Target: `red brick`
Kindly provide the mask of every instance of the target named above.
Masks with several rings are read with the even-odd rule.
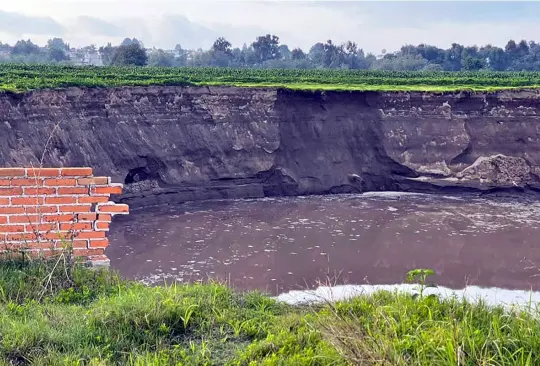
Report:
[[[89,231],[87,232],[83,232],[75,233],[75,237],[78,239],[98,239],[105,238],[105,232],[99,232]]]
[[[37,235],[33,233],[26,233],[22,234],[7,234],[6,237],[6,241],[20,241],[37,240]]]
[[[73,253],[74,253],[75,256],[77,256],[85,257],[102,255],[104,254],[104,249],[75,249]]]
[[[105,185],[109,184],[109,178],[107,177],[93,177],[91,178],[82,178],[78,179],[78,184],[81,185]]]
[[[0,196],[19,196],[23,194],[23,192],[22,188],[0,188]]]
[[[0,197],[0,206],[8,206],[10,205],[10,201],[9,198],[4,197]]]
[[[12,205],[24,205],[35,206],[42,205],[44,201],[43,197],[30,197],[32,198],[24,197],[13,197],[11,200]]]
[[[8,217],[6,216],[0,216],[0,224],[7,224],[8,222]]]
[[[95,221],[97,217],[97,214],[93,213],[89,213],[91,214],[78,214],[78,218],[77,216],[79,222],[82,221]]]
[[[0,207],[0,214],[24,214],[25,212],[25,211],[24,207]]]
[[[64,233],[56,231],[50,231],[48,232],[40,235],[42,239],[51,240],[70,240],[74,237],[72,233]]]
[[[56,168],[28,168],[27,171],[27,176],[30,177],[56,177],[60,176],[60,169]]]
[[[25,207],[25,213],[30,214],[46,214],[57,213],[59,209],[55,206],[45,206],[39,205],[37,206]]]
[[[83,194],[87,194],[89,193],[89,189],[84,187],[80,187],[64,188],[60,187],[59,189],[58,187],[58,194],[61,195],[72,195]]]
[[[78,203],[107,203],[109,200],[109,198],[105,196],[95,196],[93,197],[89,196],[86,196],[82,197],[78,197]]]
[[[118,185],[120,186],[115,186],[97,187],[93,187],[92,190],[92,194],[98,194],[96,195],[103,194],[121,194],[122,192],[122,186]]]
[[[7,179],[0,179],[0,186],[3,187],[10,187],[11,185],[11,180]]]
[[[20,233],[24,233],[25,231],[25,226],[23,225],[0,225],[0,233],[15,233],[19,232]]]
[[[61,175],[64,176],[89,176],[93,173],[91,168],[62,168],[61,171]]]
[[[33,187],[38,186],[42,186],[43,184],[43,180],[37,179],[28,179],[24,178],[26,179],[13,179],[11,182],[11,186],[15,187],[24,186],[29,186]]]
[[[77,202],[77,198],[75,197],[69,197],[65,196],[67,197],[46,197],[45,200],[45,204],[76,204]]]
[[[94,248],[105,248],[109,246],[109,240],[107,239],[102,239],[98,240],[90,240],[89,244],[89,248],[93,249]]]
[[[27,224],[26,227],[26,232],[33,233],[49,233],[52,231],[56,232],[57,230],[58,232],[58,224],[54,222],[50,223],[45,223]]]
[[[59,211],[62,212],[71,212],[75,213],[84,212],[90,212],[91,210],[91,206],[89,205],[65,205],[63,206],[59,206]]]
[[[19,176],[24,177],[26,174],[26,172],[24,168],[0,168],[0,176],[5,177]]]
[[[116,204],[114,205],[102,205],[98,206],[98,212],[101,213],[128,213],[129,211],[129,206],[124,204]]]
[[[22,215],[20,216],[10,216],[9,218],[9,222],[13,224],[18,223],[39,223],[41,218],[37,215]]]
[[[88,241],[86,240],[74,240],[70,243],[73,249],[87,249],[88,247]]]
[[[24,194],[27,195],[51,195],[56,194],[56,188],[24,188]]]
[[[100,221],[104,221],[111,222],[112,220],[112,215],[108,214],[99,214],[98,216],[98,220]]]
[[[96,222],[96,229],[99,230],[108,230],[110,225],[110,222]]]
[[[43,222],[67,222],[74,221],[75,219],[75,215],[71,214],[73,215],[63,214],[65,215],[49,215],[43,216]]]
[[[60,224],[60,231],[71,231],[88,230],[92,230],[92,224],[88,222],[89,223],[64,223]]]
[[[44,181],[44,184],[47,186],[57,186],[55,187],[62,186],[76,186],[77,182],[76,179],[48,179]]]
[[[49,256],[42,252],[44,251],[49,251],[53,247],[53,243],[48,242],[26,241],[24,242],[8,244],[11,249],[15,249],[19,251],[23,251],[27,254],[31,255],[31,257],[36,257],[44,255],[45,257]]]

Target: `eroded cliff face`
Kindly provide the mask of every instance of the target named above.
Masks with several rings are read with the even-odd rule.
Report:
[[[540,93],[535,91],[485,93],[449,93],[306,92],[270,89],[218,87],[128,87],[124,88],[94,89],[77,88],[37,91],[20,95],[0,93],[0,159],[2,166],[38,165],[42,161],[45,166],[92,166],[96,174],[112,176],[113,180],[126,182],[125,193],[120,200],[129,200],[132,205],[217,198],[234,198],[391,190],[493,189],[520,188],[536,190],[540,187]]]

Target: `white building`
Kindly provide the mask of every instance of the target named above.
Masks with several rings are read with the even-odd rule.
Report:
[[[93,53],[87,52],[85,52],[81,61],[82,65],[103,66],[103,62],[102,55],[98,52]]]
[[[71,49],[69,54],[72,64],[81,66],[83,65],[100,66],[104,65],[102,57],[100,53],[96,51],[92,51]]]

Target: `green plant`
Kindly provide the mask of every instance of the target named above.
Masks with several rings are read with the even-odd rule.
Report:
[[[427,282],[427,278],[436,274],[434,270],[430,269],[415,269],[408,272],[406,280],[409,283],[416,283],[417,285],[416,290],[417,288],[418,293],[413,295],[413,297],[418,296],[423,299],[425,290],[429,288],[436,288],[437,286],[436,284]],[[429,296],[434,296],[433,294]]]
[[[247,69],[199,67],[166,68],[152,67],[86,67],[62,65],[48,65],[2,64],[0,71],[0,90],[7,92],[20,92],[31,90],[49,88],[61,88],[73,86],[82,87],[108,87],[131,86],[166,85],[184,86],[189,85],[224,85],[252,87],[279,87],[314,91],[334,90],[423,91],[455,91],[494,90],[520,88],[538,88],[540,84],[540,72],[506,72],[484,71],[473,72],[405,71],[324,69]]]

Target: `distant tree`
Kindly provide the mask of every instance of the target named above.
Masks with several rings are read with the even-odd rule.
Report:
[[[427,71],[434,72],[443,71],[443,69],[442,65],[438,64],[428,64],[421,70],[423,71]]]
[[[514,40],[509,40],[507,43],[506,47],[505,45],[505,52],[509,54],[512,54],[517,53],[517,45],[515,41]]]
[[[191,58],[188,63],[189,66],[203,67],[212,65],[214,59],[213,58],[213,53],[210,51],[203,51],[202,49],[198,49],[198,50],[192,52],[191,54]]]
[[[242,53],[244,60],[246,66],[252,66],[256,65],[259,61],[258,60],[258,56],[253,47],[251,46],[248,47],[245,43],[242,49]]]
[[[70,59],[70,58],[66,51],[61,50],[59,49],[53,48],[48,50],[48,56],[51,61],[57,62],[66,61]]]
[[[229,55],[232,55],[232,44],[224,38],[223,37],[219,37],[213,44],[212,49],[213,52],[218,53],[218,52]]]
[[[526,40],[521,40],[517,47],[518,52],[520,57],[522,57],[528,54],[530,50],[529,47],[529,45]]]
[[[142,48],[144,48],[144,47],[143,43],[135,38],[131,39],[129,38],[125,38],[120,45],[121,46],[129,46],[134,44],[138,45]]]
[[[103,46],[99,48],[99,53],[101,54],[104,65],[108,65],[112,64],[112,63],[116,48],[111,45],[113,44],[109,43],[107,45],[103,47]]]
[[[69,50],[69,45],[64,42],[63,39],[59,38],[52,38],[54,39],[49,39],[47,42],[47,48],[52,49],[57,49],[67,51]]]
[[[312,46],[309,52],[309,58],[316,67],[324,67],[325,51],[325,49],[324,44],[319,42]]]
[[[281,45],[278,47],[278,51],[280,56],[282,60],[288,60],[292,59],[292,53],[287,45]]]
[[[266,34],[268,35],[258,37],[252,45],[255,55],[259,63],[266,61],[280,58],[279,47],[279,37],[274,35]]]
[[[177,44],[174,49],[175,53],[174,60],[175,58],[175,65],[178,66],[183,66],[187,65],[188,53],[188,51],[183,49],[181,45]]]
[[[163,67],[171,67],[175,65],[175,62],[174,55],[166,52],[161,49],[153,51],[149,56],[148,59],[148,66]]]
[[[82,49],[90,53],[96,53],[98,51],[97,47],[93,44],[90,45],[85,47]]]
[[[68,53],[69,49],[69,45],[64,42],[61,38],[54,38],[49,40],[48,40],[46,48],[47,50],[48,56],[50,60],[55,62],[66,61],[70,59]]]
[[[450,48],[445,54],[445,58],[443,68],[448,71],[457,71],[461,70],[462,66],[462,55],[464,48],[461,44],[453,43]]]
[[[353,69],[362,69],[367,68],[365,62],[365,58],[364,53],[362,49],[358,49],[358,45],[355,42],[349,41],[343,45],[343,50],[344,56],[343,54],[344,62],[348,68]]]
[[[399,71],[397,70],[415,71],[419,71],[424,69],[428,64],[427,60],[420,55],[413,55],[409,54],[403,55],[399,54],[387,53],[382,59],[378,60],[373,64],[373,68],[377,69],[386,70]]]
[[[211,53],[211,62],[212,66],[225,67],[230,66],[233,56],[232,51],[232,47],[231,43],[224,38],[220,36],[214,43],[210,51]]]
[[[306,59],[306,55],[300,48],[296,48],[292,50],[291,54],[291,58],[294,60],[301,60]]]
[[[464,70],[471,71],[477,71],[482,69],[486,66],[485,62],[481,59],[476,57],[468,56],[467,56],[463,59],[462,63],[462,67]]]
[[[488,46],[483,51],[486,56],[486,61],[487,65],[491,70],[498,71],[502,71],[508,69],[508,58],[505,52],[502,48],[497,47]]]
[[[148,61],[148,57],[145,49],[141,47],[140,43],[133,43],[126,46],[120,46],[116,49],[112,59],[112,65],[123,65],[142,66],[146,65]]]
[[[12,50],[12,54],[15,55],[25,55],[36,54],[40,53],[40,48],[29,40],[25,41],[23,40],[19,40],[15,45]]]
[[[121,42],[120,46],[128,46],[132,44],[132,39],[130,38],[126,38]]]
[[[343,45],[339,46],[335,45],[332,40],[328,40],[326,44],[323,45],[324,54],[323,61],[323,66],[329,68],[338,68],[342,67],[342,65],[346,63],[345,56],[344,47]]]
[[[442,65],[445,59],[445,50],[434,46],[423,44],[421,44],[416,47],[416,54],[419,54],[425,59],[432,64],[438,64]]]

